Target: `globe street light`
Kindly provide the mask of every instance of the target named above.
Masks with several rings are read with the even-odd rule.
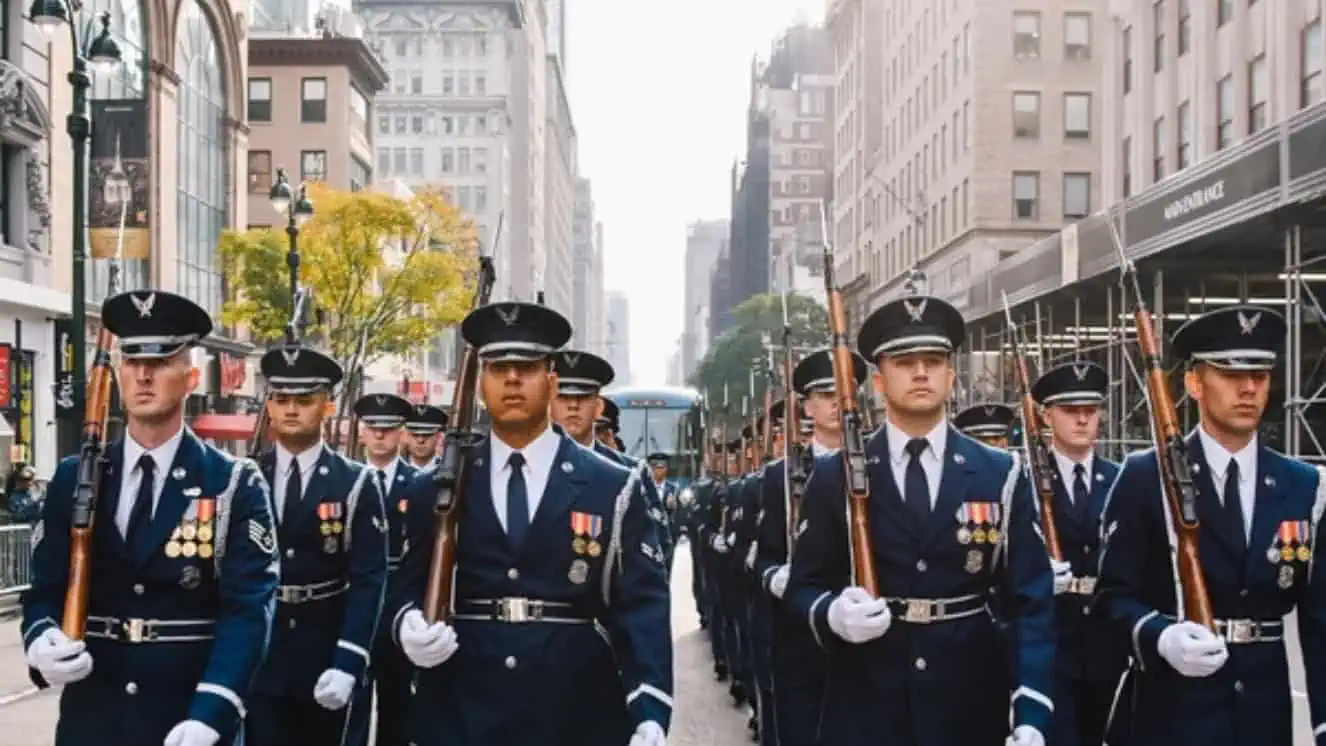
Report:
[[[91,72],[113,73],[122,60],[122,52],[110,31],[110,12],[100,12],[95,20],[83,17],[83,0],[33,0],[29,13],[29,20],[50,35],[59,27],[66,26],[69,30],[73,67],[67,78],[73,88],[73,103],[65,124],[73,146],[72,255],[71,339],[73,350],[72,371],[75,412],[84,412],[86,407],[86,273],[88,220],[87,213],[88,174],[90,157],[88,147],[91,131],[89,92],[92,83]]]
[[[278,168],[276,180],[269,191],[269,199],[276,212],[287,216],[286,232],[289,246],[287,257],[292,308],[294,314],[298,287],[299,258],[297,239],[301,228],[313,217],[314,211],[313,203],[307,196],[306,185],[302,183],[296,188],[292,188],[284,168]]]

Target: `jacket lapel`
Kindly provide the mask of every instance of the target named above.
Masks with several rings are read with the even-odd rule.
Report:
[[[260,470],[270,487],[267,491],[269,507],[278,524],[281,517],[280,512],[277,508],[275,500],[276,480],[275,482],[276,461],[275,448],[269,448],[260,456],[259,465]]]
[[[317,461],[304,487],[299,506],[299,510],[304,513],[316,513],[319,505],[329,493],[330,488],[333,481],[343,476],[335,463],[335,455],[326,445],[322,443]],[[350,485],[346,484],[347,492]],[[349,520],[348,516],[342,520]]]
[[[942,537],[951,535],[955,527],[955,516],[959,506],[965,501],[975,480],[976,445],[950,426],[948,434],[948,447],[943,455],[942,472],[937,501],[927,523],[926,542],[931,543]],[[1001,474],[996,488],[1002,487],[1003,478]]]
[[[120,500],[124,443],[122,439],[110,445],[107,452],[107,464],[103,472],[102,493],[100,497],[100,504],[96,506],[96,520],[99,525],[94,532],[94,537],[106,542],[106,546],[120,554],[126,554],[128,549],[117,521],[118,507]]]
[[[200,444],[190,431],[186,429],[183,434],[173,462],[170,468],[162,471],[158,478],[164,480],[157,505],[147,531],[141,533],[142,539],[130,548],[136,564],[141,565],[161,549],[174,528],[180,525],[183,515],[194,499],[201,496],[202,465]]]
[[[455,497],[466,499],[461,507],[472,521],[489,524],[488,531],[505,537],[505,532],[497,515],[492,494],[490,463],[491,457],[491,446],[489,438],[485,437],[474,449],[473,456],[466,467],[464,495]],[[485,529],[477,531],[471,531],[481,535]]]
[[[579,447],[569,438],[563,435],[543,492],[526,537],[526,546],[534,536],[562,536],[555,531],[559,523],[576,500],[586,482],[586,472],[581,461]]]
[[[1064,483],[1056,463],[1052,461],[1050,466],[1053,470],[1052,478],[1054,493],[1052,506],[1057,527],[1062,531],[1067,530],[1076,533],[1080,532],[1082,528],[1082,521],[1084,517],[1080,511],[1081,506],[1077,505],[1069,494],[1071,487]]]
[[[1109,491],[1117,474],[1118,466],[1097,456],[1094,460],[1094,469],[1093,482],[1090,486],[1090,503],[1087,509],[1087,526],[1093,528],[1099,524]]]
[[[1194,484],[1197,494],[1197,509],[1199,521],[1206,530],[1204,535],[1213,536],[1226,552],[1242,561],[1245,552],[1244,537],[1236,535],[1236,528],[1226,522],[1222,513],[1222,505],[1220,496],[1214,484],[1212,472],[1204,453],[1200,439],[1195,432],[1188,438],[1188,451]]]
[[[1252,573],[1262,569],[1273,570],[1275,566],[1265,561],[1266,551],[1271,545],[1281,522],[1285,520],[1284,499],[1286,495],[1283,486],[1288,478],[1283,471],[1283,463],[1279,457],[1268,449],[1259,445],[1258,450],[1257,480],[1250,538],[1247,549],[1245,570],[1250,578]]]
[[[913,542],[921,536],[921,529],[916,518],[905,504],[893,475],[890,451],[885,428],[881,428],[866,444],[866,460],[868,472],[868,483],[872,491],[869,502],[872,535],[895,529],[903,531]],[[891,537],[877,540],[889,541]]]

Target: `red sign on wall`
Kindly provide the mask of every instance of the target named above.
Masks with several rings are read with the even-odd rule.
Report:
[[[0,345],[0,409],[9,409],[12,405],[12,368],[13,350],[12,345],[5,343]]]

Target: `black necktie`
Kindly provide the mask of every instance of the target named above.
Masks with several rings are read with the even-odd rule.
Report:
[[[930,496],[927,478],[921,464],[921,456],[928,446],[928,441],[924,438],[916,438],[909,441],[905,448],[910,457],[905,471],[904,486],[904,499],[906,503],[918,517],[923,519],[928,518],[931,511]]]
[[[1237,530],[1237,535],[1241,542],[1246,544],[1246,537],[1239,485],[1239,469],[1237,461],[1231,459],[1227,470],[1223,494],[1223,504],[1227,525]]]
[[[1074,512],[1079,516],[1085,515],[1090,493],[1086,483],[1085,472],[1085,466],[1079,463],[1074,466],[1074,475],[1072,499]]]
[[[530,519],[527,489],[523,469],[525,458],[520,452],[513,452],[508,459],[511,474],[509,478],[507,490],[507,532],[513,546],[520,546],[529,527]]]
[[[144,453],[137,462],[141,477],[134,505],[131,511],[125,533],[126,543],[131,547],[136,547],[149,525],[153,514],[155,461],[151,455]]]
[[[289,473],[286,485],[281,523],[283,526],[291,522],[296,514],[297,507],[302,499],[302,476],[301,467],[297,459],[292,458],[289,467]]]
[[[385,501],[388,496],[388,489],[387,476],[385,470],[377,469],[377,475],[382,497]]]

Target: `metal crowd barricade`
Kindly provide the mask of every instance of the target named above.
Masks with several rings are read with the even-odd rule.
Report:
[[[29,588],[31,579],[30,571],[32,526],[28,524],[9,524],[0,526],[0,601],[11,599]]]

